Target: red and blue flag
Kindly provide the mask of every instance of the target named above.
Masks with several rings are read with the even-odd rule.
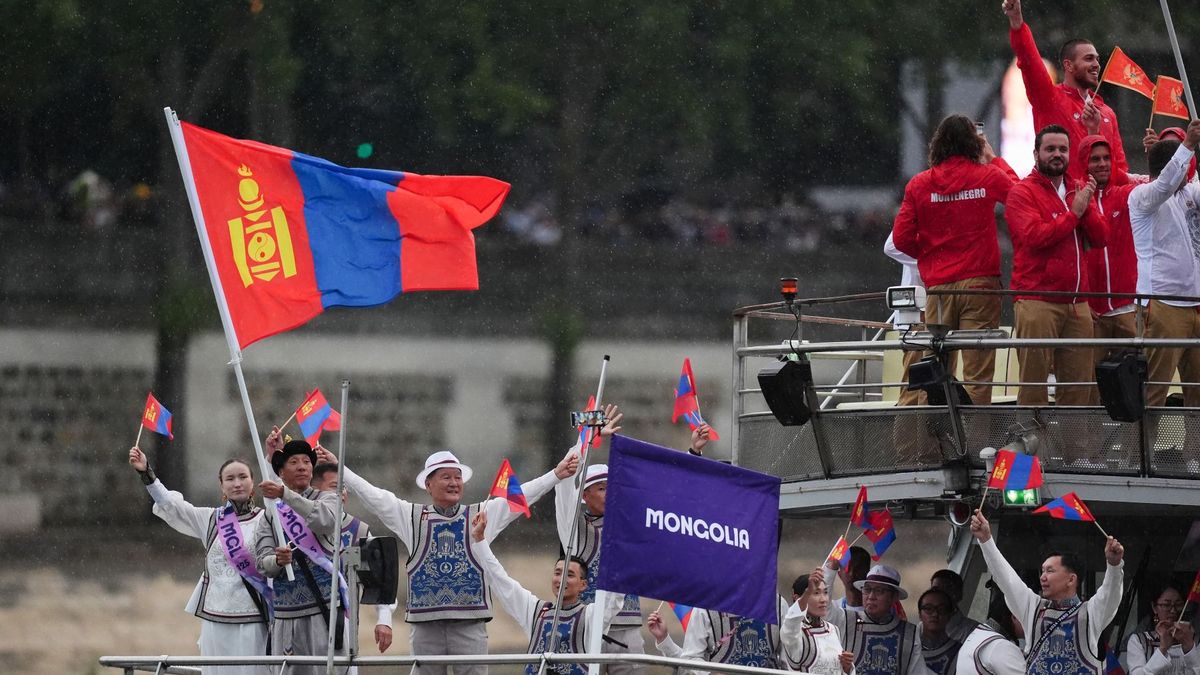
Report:
[[[868,520],[870,527],[866,530],[865,535],[872,543],[875,552],[871,559],[878,561],[886,551],[896,540],[896,534],[892,515],[886,507],[884,510],[870,514]]]
[[[692,607],[684,604],[672,602],[667,602],[680,623],[685,632],[686,631],[691,617]]]
[[[1186,602],[1190,603],[1200,603],[1200,572],[1199,570],[1189,590]]]
[[[506,457],[502,462],[489,494],[507,500],[511,512],[521,512],[528,518],[532,516],[519,480]]]
[[[838,540],[826,560],[832,561],[836,560],[843,569],[849,564],[851,556],[850,549],[850,544],[843,536],[839,536]]]
[[[1126,675],[1126,671],[1121,667],[1118,657],[1111,647],[1105,645],[1105,660],[1104,675]]]
[[[142,426],[161,435],[166,436],[173,441],[172,424],[172,414],[149,392],[141,420]]]
[[[861,486],[856,501],[852,510],[850,520],[852,524],[864,529],[870,529],[869,518],[870,514],[866,486]]]
[[[340,415],[337,411],[333,410],[319,389],[315,389],[305,400],[296,411],[296,418],[305,439],[312,447],[318,445],[321,432],[326,429],[332,431],[340,430]]]
[[[1077,521],[1096,522],[1088,507],[1077,496],[1074,492],[1070,492],[1050,502],[1033,511],[1033,514],[1048,513],[1052,518]]]
[[[502,205],[511,185],[493,178],[474,176],[433,176],[394,171],[343,167],[319,158],[249,140],[234,139],[194,125],[180,124],[212,255],[240,347],[302,325],[331,306],[368,307],[386,303],[403,291],[474,290],[479,287],[473,230],[491,219]]]
[[[1007,450],[1001,450],[997,453],[994,468],[988,483],[989,488],[1009,490],[1024,490],[1038,487],[1043,484],[1043,478],[1040,463],[1037,457]]]
[[[701,414],[699,407],[695,382],[690,363],[690,359],[685,357],[678,385],[675,391],[675,401],[671,421],[675,423],[682,416],[693,430],[706,423]],[[719,436],[715,430],[710,427],[709,434],[710,440],[719,440]]]

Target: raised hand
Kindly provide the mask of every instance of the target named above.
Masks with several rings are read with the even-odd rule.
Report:
[[[128,461],[131,466],[137,471],[141,473],[145,472],[147,470],[148,464],[146,457],[138,447],[135,446],[130,449]]]
[[[703,449],[708,443],[710,439],[711,429],[709,425],[705,423],[692,430],[691,435],[691,448],[697,453],[702,454]]]
[[[318,463],[326,463],[335,465],[338,463],[335,455],[319,444],[313,449],[317,457]]]
[[[487,522],[487,518],[485,512],[481,511],[472,519],[471,529],[472,541],[479,542],[483,541]]]
[[[1024,23],[1020,0],[1003,0],[1002,5],[1002,9],[1009,21],[1011,30],[1016,30]]]
[[[1160,140],[1158,135],[1153,128],[1147,128],[1142,143],[1143,141],[1144,152],[1148,153],[1153,146]]]
[[[619,426],[624,414],[620,413],[618,406],[610,404],[605,406],[604,413],[604,417],[607,421],[605,425],[600,429],[600,437],[606,440],[623,428]]]
[[[991,537],[990,524],[978,508],[970,520],[970,529],[973,536],[981,543],[986,543]]]
[[[1124,549],[1120,542],[1110,535],[1107,539],[1105,549],[1105,558],[1109,565],[1119,565],[1123,559]]]
[[[574,475],[578,470],[580,462],[580,457],[578,452],[571,451],[562,459],[556,467],[554,472],[556,477],[561,480]]]
[[[647,627],[649,631],[659,643],[666,639],[668,633],[659,611],[653,611],[649,616],[647,620]]]
[[[277,426],[273,426],[271,431],[267,436],[265,440],[265,450],[268,457],[275,452],[283,448],[284,444],[281,429]]]
[[[1200,140],[1200,119],[1193,119],[1189,124],[1186,131],[1186,135],[1183,144],[1193,151],[1195,151]]]

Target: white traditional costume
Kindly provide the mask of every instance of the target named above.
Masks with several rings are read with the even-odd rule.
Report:
[[[228,563],[221,539],[217,537],[217,520],[222,510],[235,509],[242,543],[252,542],[256,525],[264,512],[249,501],[238,505],[228,501],[221,509],[195,506],[186,501],[180,493],[168,490],[156,478],[146,489],[154,500],[153,513],[177,531],[202,541],[206,551],[204,571],[184,609],[202,620],[198,644],[201,656],[264,656],[267,652],[266,602],[243,581],[242,576]],[[262,675],[270,670],[261,666],[203,667],[204,675]]]
[[[487,516],[485,539],[490,542],[520,514],[511,510],[506,499],[498,498],[443,510],[431,505],[415,504],[370,484],[347,467],[343,467],[345,488],[399,538],[408,551],[407,568],[409,595],[405,618],[411,625],[412,652],[417,655],[462,654],[487,654],[487,633],[485,625],[493,616],[487,581],[479,564],[470,553],[470,527],[474,516],[482,510]],[[452,453],[441,451],[430,456],[423,471],[417,477],[417,485],[424,489],[426,477],[441,468],[460,469],[464,484],[471,478],[471,469],[460,463]],[[531,506],[549,491],[559,479],[552,471],[522,484],[527,503]],[[455,675],[484,675],[488,670],[486,666],[455,666]],[[421,665],[418,670],[424,675],[445,674],[446,666]]]
[[[655,645],[661,654],[668,657],[701,660],[718,663],[769,668],[779,668],[781,646],[779,626],[754,619],[694,607],[691,614],[681,648],[669,635]],[[789,607],[783,598],[778,598],[778,616],[785,616]],[[689,671],[698,675],[704,675],[705,671]]]
[[[894,612],[884,622],[876,622],[869,618],[864,610],[846,609],[832,602],[826,619],[838,628],[845,650],[855,654],[855,668],[857,675],[927,675],[928,671],[922,653],[917,625],[901,620]],[[894,587],[903,599],[908,595],[900,586],[900,574],[888,565],[873,566],[865,579],[855,582],[855,587],[861,590],[864,583],[874,583]],[[836,572],[825,566],[824,574],[827,587],[831,585]]]
[[[820,621],[819,625],[797,602],[790,605],[780,625],[781,657],[782,664],[786,669],[819,675],[844,675],[839,658],[844,650],[838,628],[828,621]],[[854,675],[853,668],[850,675]]]
[[[1006,604],[1025,628],[1027,645],[1025,650],[1029,675],[1104,675],[1104,654],[1097,652],[1100,634],[1116,615],[1122,595],[1123,561],[1117,565],[1107,565],[1103,582],[1090,601],[1082,601],[1077,597],[1059,601],[1046,600],[1028,588],[998,550],[994,537],[980,545],[985,561],[997,587],[1004,593]]]
[[[969,634],[959,650],[956,663],[955,675],[1023,675],[1026,671],[1025,660],[1020,648],[987,625],[980,625]]]
[[[1192,649],[1185,653],[1181,645],[1177,643],[1168,648],[1165,654],[1160,648],[1161,642],[1156,630],[1136,632],[1130,636],[1127,645],[1127,653],[1128,675],[1200,675],[1200,650],[1194,645]]]

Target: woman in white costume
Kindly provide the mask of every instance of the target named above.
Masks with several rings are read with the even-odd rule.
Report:
[[[1137,632],[1130,636],[1127,646],[1128,675],[1200,675],[1200,650],[1196,650],[1194,632],[1190,623],[1180,620],[1180,615],[1184,608],[1183,594],[1174,586],[1168,586],[1152,601],[1151,610],[1152,621],[1149,630]]]
[[[852,675],[854,671],[853,654],[844,650],[837,627],[824,620],[829,608],[830,600],[822,569],[818,568],[810,576],[798,578],[793,586],[793,594],[799,596],[789,609],[781,622],[780,634],[783,650],[780,658],[788,669],[821,675]]]
[[[184,610],[202,619],[198,644],[201,656],[259,656],[267,654],[267,603],[229,562],[229,557],[239,555],[237,534],[230,529],[235,521],[240,531],[240,548],[252,557],[252,544],[255,527],[263,511],[253,504],[254,482],[250,465],[243,460],[231,459],[222,464],[218,474],[224,504],[219,508],[193,506],[176,491],[168,491],[156,477],[145,456],[137,446],[129,451],[129,463],[139,474],[154,502],[153,513],[177,531],[200,540],[206,551],[204,571]],[[226,666],[201,669],[205,675],[265,675],[270,669],[264,666]],[[218,536],[218,527],[223,521],[232,537]]]

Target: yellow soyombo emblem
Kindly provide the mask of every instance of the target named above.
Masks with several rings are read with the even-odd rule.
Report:
[[[237,170],[241,178],[238,186],[239,204],[246,212],[244,216],[231,219],[228,223],[234,261],[244,286],[248,287],[257,279],[265,282],[274,279],[281,270],[285,279],[296,275],[295,259],[289,230],[285,214],[281,206],[276,206],[268,210],[264,208],[265,201],[249,167],[243,165]]]

